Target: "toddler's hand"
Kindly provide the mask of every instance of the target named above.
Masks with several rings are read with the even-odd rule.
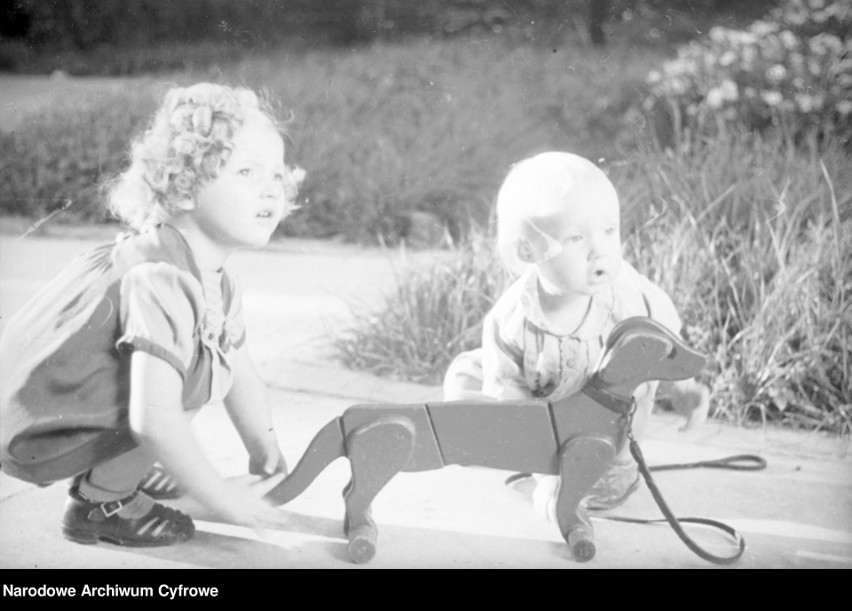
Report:
[[[689,430],[700,426],[707,418],[710,402],[710,391],[706,386],[694,380],[687,380],[673,383],[670,394],[671,404],[675,412],[685,418],[685,423],[681,430]]]
[[[251,475],[257,475],[266,478],[279,474],[288,475],[288,466],[283,456],[280,451],[263,457],[250,457],[248,470]]]
[[[557,523],[556,510],[556,501],[559,488],[560,480],[559,476],[543,475],[533,475],[536,481],[536,485],[533,494],[533,507],[536,514],[547,519],[553,523]]]

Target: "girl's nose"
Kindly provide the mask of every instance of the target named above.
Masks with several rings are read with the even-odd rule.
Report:
[[[268,177],[265,181],[262,190],[262,196],[265,197],[275,198],[280,197],[283,193],[284,188],[280,180],[275,177]]]

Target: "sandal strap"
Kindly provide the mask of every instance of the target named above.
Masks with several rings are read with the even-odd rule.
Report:
[[[89,514],[93,518],[92,513],[98,512],[102,514],[101,519],[106,519],[116,514],[136,498],[138,493],[134,493],[121,499],[111,501],[101,502],[90,499],[77,488],[72,491],[83,500],[95,506]]]
[[[135,496],[134,494],[133,496],[114,501],[110,501],[99,504],[99,509],[103,512],[104,517],[108,518],[117,513],[129,503]]]

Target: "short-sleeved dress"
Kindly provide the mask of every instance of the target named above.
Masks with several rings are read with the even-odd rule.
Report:
[[[170,363],[183,378],[183,403],[186,410],[196,409],[209,402],[222,399],[231,385],[229,358],[245,339],[240,295],[232,278],[224,271],[202,273],[180,232],[166,224],[142,233],[120,236],[115,243],[99,247],[77,258],[9,320],[0,342],[0,466],[4,473],[34,483],[48,483],[73,476],[137,447],[128,422],[130,356],[134,350],[143,350]]]

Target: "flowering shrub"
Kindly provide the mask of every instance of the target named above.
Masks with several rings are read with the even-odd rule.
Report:
[[[787,129],[799,136],[806,134],[843,134],[848,141],[852,122],[852,0],[785,0],[766,20],[756,21],[745,31],[713,27],[706,38],[681,47],[675,59],[664,64],[661,71],[652,71],[647,78],[649,94],[644,101],[645,111],[666,110],[671,114],[676,135],[703,133],[738,122],[751,129],[762,130],[773,126]]]

